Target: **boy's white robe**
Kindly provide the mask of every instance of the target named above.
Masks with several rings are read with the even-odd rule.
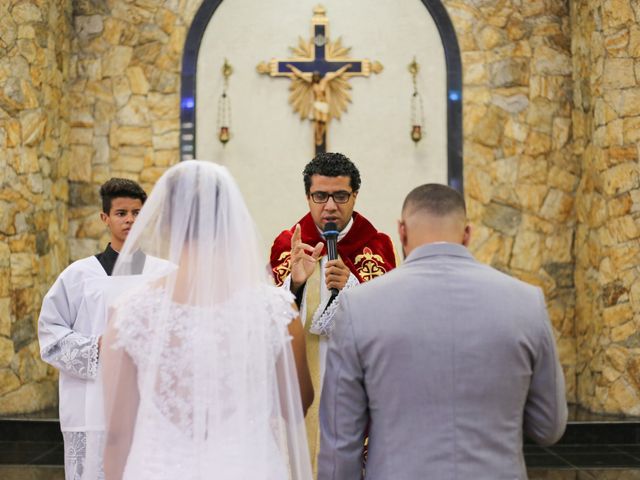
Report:
[[[110,279],[95,255],[73,263],[63,271],[44,298],[38,324],[38,332],[42,359],[60,370],[59,388],[60,396],[60,422],[62,431],[104,431],[104,418],[101,383],[98,378],[98,340],[106,328],[106,309],[104,293]]]
[[[73,467],[85,471],[82,478],[91,479],[101,478],[96,469],[100,470],[103,444],[103,433],[105,428],[103,395],[99,361],[98,340],[106,329],[108,300],[126,290],[131,281],[140,281],[140,276],[110,277],[96,257],[92,256],[74,262],[61,273],[44,298],[38,322],[38,332],[41,356],[44,361],[59,369],[59,409],[61,429],[65,438],[65,450],[72,449],[75,460],[79,465]],[[145,262],[143,274],[160,270],[167,271],[167,262],[147,256]]]
[[[65,441],[65,478],[102,478],[98,467],[103,445],[104,417],[102,386],[99,376],[99,360],[98,341],[106,327],[106,308],[104,292],[110,279],[95,255],[73,263],[62,272],[44,298],[38,323],[38,332],[41,356],[44,361],[59,369],[59,411],[61,428]],[[94,466],[92,475],[84,469],[87,462]],[[91,458],[97,461],[86,462]]]

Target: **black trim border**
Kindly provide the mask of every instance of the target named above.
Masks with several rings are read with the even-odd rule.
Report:
[[[422,2],[433,18],[440,34],[445,54],[447,74],[447,128],[448,172],[448,184],[460,192],[464,193],[463,168],[462,82],[462,66],[460,49],[454,27],[446,9],[440,0],[422,0]]]
[[[463,141],[462,118],[462,67],[460,50],[453,24],[441,0],[422,0],[423,4],[434,20],[439,32],[444,48],[447,73],[447,115],[448,185],[463,193]],[[182,62],[180,114],[180,159],[185,160],[195,158],[196,112],[196,78],[198,53],[206,28],[215,12],[223,0],[203,0],[190,27],[186,38]]]
[[[187,160],[195,158],[196,122],[196,87],[197,63],[200,46],[207,27],[214,13],[222,2],[222,0],[204,0],[195,15],[186,37],[182,61],[180,107],[180,161]]]

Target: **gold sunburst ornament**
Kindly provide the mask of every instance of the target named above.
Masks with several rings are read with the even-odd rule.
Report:
[[[367,60],[357,60],[349,57],[351,49],[343,46],[341,37],[331,42],[328,33],[328,20],[325,8],[321,6],[316,6],[312,20],[312,37],[307,41],[299,37],[297,46],[289,47],[294,57],[281,60],[273,59],[269,62],[262,62],[257,67],[257,72],[275,77],[283,76],[291,79],[289,102],[302,120],[310,119],[314,124],[314,142],[317,152],[326,151],[326,135],[328,123],[335,118],[340,119],[351,101],[349,78],[355,76],[368,76],[372,73],[379,73],[384,69],[380,63]]]

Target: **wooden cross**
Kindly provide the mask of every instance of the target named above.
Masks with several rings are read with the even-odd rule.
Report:
[[[287,77],[292,79],[289,101],[302,119],[309,118],[314,122],[314,142],[316,154],[327,151],[327,126],[332,118],[339,118],[351,100],[349,92],[350,86],[346,79],[355,76],[369,76],[371,72],[378,73],[384,69],[380,63],[367,60],[356,60],[348,58],[349,49],[342,46],[340,38],[334,42],[330,41],[328,33],[328,21],[324,7],[316,6],[312,20],[312,37],[307,43],[300,38],[298,46],[291,49],[297,56],[287,59],[272,59],[269,63],[263,62],[257,66],[258,72],[275,77]]]

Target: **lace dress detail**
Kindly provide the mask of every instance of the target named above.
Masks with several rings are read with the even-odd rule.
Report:
[[[85,336],[75,332],[71,332],[56,343],[50,346],[46,351],[42,353],[42,359],[62,371],[73,376],[84,379],[94,379],[97,373],[99,352],[98,345],[99,336]]]
[[[246,452],[265,448],[262,444],[253,446],[251,442],[267,443],[272,425],[269,405],[257,405],[248,397],[244,405],[231,405],[225,398],[243,398],[238,393],[275,386],[275,365],[279,353],[288,340],[287,325],[296,314],[291,305],[293,298],[291,294],[272,287],[265,287],[251,295],[243,295],[215,308],[205,308],[175,303],[163,305],[163,292],[159,290],[137,294],[135,301],[122,303],[113,322],[118,334],[112,348],[122,348],[129,354],[137,368],[140,399],[133,441],[123,479],[153,478],[157,479],[198,478],[191,465],[201,465],[202,459],[195,453],[203,442],[212,452],[206,456],[206,462],[223,473],[219,478],[240,479],[252,457]],[[280,454],[278,445],[268,445],[270,461],[263,463],[255,459],[257,471],[264,471],[264,475],[253,478],[280,480],[287,478],[285,461]],[[246,318],[251,313],[257,325],[238,336],[237,316]],[[238,416],[248,417],[252,434],[244,436],[236,429]],[[216,424],[216,431],[211,431],[206,425]],[[205,358],[207,363],[197,362],[198,358]]]

